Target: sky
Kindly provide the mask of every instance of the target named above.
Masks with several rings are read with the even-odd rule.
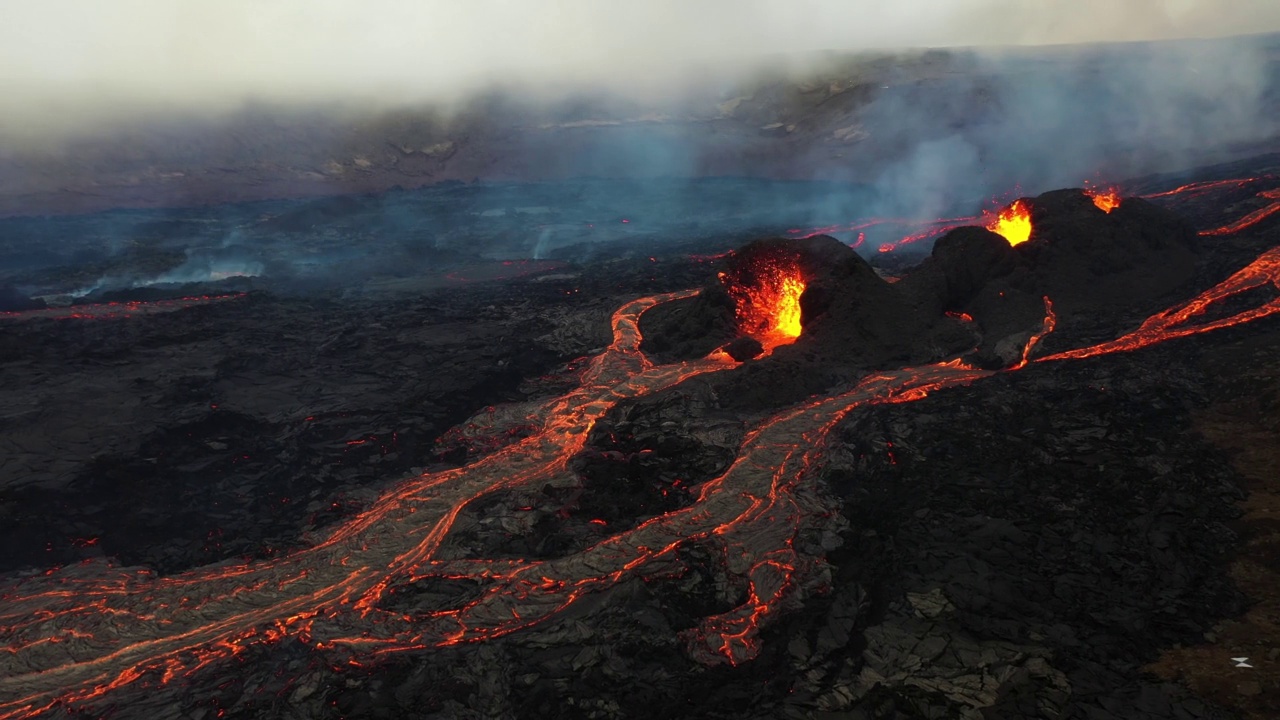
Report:
[[[38,119],[41,108],[72,107],[78,102],[123,106],[156,103],[174,106],[235,103],[251,96],[279,101],[324,100],[377,96],[412,99],[455,96],[492,82],[589,83],[608,86],[669,85],[699,68],[772,53],[905,47],[1021,45],[1200,37],[1280,31],[1280,3],[1275,0],[783,0],[0,0],[0,122],[21,115]]]

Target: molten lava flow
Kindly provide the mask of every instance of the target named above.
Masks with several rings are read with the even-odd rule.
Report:
[[[1003,235],[1013,244],[1018,244],[1029,238],[1031,227],[1029,212],[1024,203],[1018,201],[998,214],[985,210],[979,215],[930,219],[926,220],[895,218],[874,218],[846,225],[836,225],[806,229],[790,229],[787,235],[800,238],[843,232],[859,232],[858,239],[849,245],[856,248],[864,244],[866,237],[862,231],[879,226],[922,227],[926,229],[901,237],[895,241],[879,244],[877,251],[883,253],[894,252],[904,246],[935,238],[955,228],[982,223],[989,229]]]
[[[1056,327],[1057,319],[1051,299],[1047,296],[1043,297],[1046,312],[1040,331],[1032,334],[1025,345],[1019,363],[1010,369],[1014,370],[1022,369],[1028,365],[1031,353],[1044,337],[1051,333]]]
[[[1086,358],[1110,353],[1132,351],[1160,342],[1241,324],[1280,312],[1280,297],[1273,298],[1251,309],[1241,310],[1232,315],[1198,324],[1192,323],[1213,306],[1244,293],[1270,284],[1280,292],[1280,248],[1274,248],[1260,255],[1256,260],[1221,283],[1185,304],[1153,315],[1133,331],[1117,339],[1092,346],[1058,353],[1038,359],[1044,361]]]
[[[977,220],[977,216],[924,219],[886,218],[873,218],[854,223],[802,229],[791,229],[787,231],[788,236],[798,238],[808,238],[820,235],[830,235],[838,233],[857,233],[856,239],[848,244],[855,248],[862,246],[866,241],[866,230],[880,226],[927,227],[928,229],[879,246],[878,252],[890,252],[903,245],[935,237],[955,228],[970,224]]]
[[[1104,190],[1093,188],[1086,188],[1085,194],[1089,196],[1098,208],[1109,214],[1113,210],[1121,204],[1121,197],[1118,188],[1112,187]]]
[[[1267,178],[1252,177],[1248,178],[1241,178],[1211,181],[1205,181],[1190,183],[1171,190],[1143,195],[1144,199],[1152,199],[1177,196],[1188,194],[1199,194],[1226,187],[1245,187],[1253,183]]]
[[[1003,236],[1013,247],[1029,240],[1032,229],[1030,210],[1023,200],[1018,200],[996,214],[988,214],[988,221],[985,226],[989,230]]]
[[[883,244],[878,248],[878,252],[886,253],[893,252],[906,245],[934,238],[959,227],[970,225],[980,219],[978,215],[964,218],[952,218],[935,221],[937,224],[929,229],[915,234],[905,236],[894,242]]]
[[[775,319],[773,326],[775,332],[785,338],[795,340],[801,333],[801,317],[800,298],[805,289],[805,283],[797,276],[783,278],[775,303]]]
[[[804,229],[790,229],[787,234],[792,237],[805,238],[826,234],[859,232],[859,239],[849,244],[853,247],[861,246],[865,241],[865,235],[862,231],[881,226],[921,226],[927,229],[878,245],[878,251],[884,253],[893,252],[906,245],[934,238],[952,229],[981,222],[988,229],[1005,237],[1014,245],[1024,242],[1030,237],[1031,221],[1028,210],[1020,200],[998,213],[986,211],[977,216],[918,220],[898,218],[874,218],[854,223]],[[1243,188],[1255,183],[1275,178],[1263,176],[1190,183],[1171,190],[1141,195],[1143,199],[1159,199],[1186,195],[1195,196],[1226,188]],[[1280,211],[1280,202],[1220,228],[1203,231],[1200,235],[1225,235],[1244,229]],[[1099,209],[1109,213],[1122,203],[1120,188],[1113,186],[1102,189],[1086,184],[1085,192]],[[1260,194],[1270,199],[1279,199],[1276,189]]]
[[[724,472],[699,486],[695,503],[605,537],[581,551],[546,560],[463,557],[439,552],[462,512],[478,499],[505,491],[577,483],[568,461],[583,448],[593,424],[620,401],[668,388],[696,375],[734,367],[716,359],[656,366],[640,352],[639,315],[654,305],[694,294],[679,293],[628,302],[613,315],[614,341],[581,372],[578,388],[508,415],[538,430],[460,468],[425,473],[392,487],[370,507],[315,540],[313,547],[269,560],[214,566],[168,577],[89,561],[0,586],[0,720],[75,715],[100,716],[138,702],[147,691],[184,682],[209,668],[236,674],[252,646],[290,641],[338,664],[359,665],[387,654],[491,640],[553,620],[585,597],[628,580],[681,571],[677,551],[691,543],[710,544],[724,560],[724,574],[747,590],[744,602],[681,633],[689,654],[700,662],[740,664],[756,656],[764,627],[831,583],[830,569],[810,538],[840,533],[841,513],[820,478],[828,435],[847,414],[870,405],[916,401],[939,389],[976,382],[995,373],[953,361],[877,373],[840,395],[812,400],[760,421],[745,435],[737,458]],[[1037,342],[1053,329],[1056,319],[1047,298],[1044,324],[1029,340],[1017,367],[1125,351],[1280,314],[1280,296],[1249,293],[1269,285],[1280,291],[1280,248],[1275,248],[1191,301],[1154,315],[1130,333],[1111,341],[1028,360]],[[411,614],[385,609],[383,601],[397,584],[433,578],[475,581],[481,593],[446,609]],[[777,308],[784,297],[798,299],[804,281],[783,266],[760,306]],[[773,310],[765,328],[791,327],[791,311]],[[1205,318],[1213,307],[1234,313]]]
[[[931,219],[873,218],[850,224],[788,230],[788,236],[802,238],[845,232],[859,232],[856,242],[849,243],[851,247],[858,247],[865,243],[865,230],[879,226],[922,227],[926,229],[902,237],[895,241],[879,244],[877,252],[886,253],[893,252],[907,245],[935,238],[951,230],[980,223],[990,230],[1002,235],[1014,246],[1029,239],[1032,227],[1029,208],[1022,200],[1018,200],[999,212],[984,210],[980,215]],[[1102,193],[1114,207],[1119,204],[1118,190],[1113,189]],[[1092,196],[1095,191],[1085,190]],[[1095,198],[1095,203],[1104,202]]]
[[[731,365],[710,360],[655,366],[639,351],[638,315],[657,303],[694,295],[687,292],[632,301],[618,310],[613,319],[614,342],[583,371],[578,389],[530,408],[524,420],[541,430],[465,467],[417,476],[386,493],[374,504],[298,553],[265,561],[210,567],[171,577],[90,564],[52,570],[42,576],[0,588],[0,648],[0,719],[40,715],[59,704],[90,705],[108,694],[130,686],[146,688],[176,682],[212,664],[235,658],[251,645],[294,637],[319,650],[350,653],[431,647],[500,636],[542,620],[589,589],[616,581],[635,569],[621,567],[598,578],[591,573],[609,563],[541,570],[550,585],[537,585],[521,573],[534,564],[479,561],[463,565],[454,575],[499,584],[494,592],[466,606],[417,618],[382,610],[378,605],[394,582],[429,576],[438,571],[433,557],[465,506],[492,491],[574,481],[566,462],[583,447],[593,423],[619,401],[663,389],[698,374],[728,369]],[[643,564],[656,540],[642,537],[621,551],[636,554],[634,566]],[[533,597],[547,595],[549,604],[515,608]]]
[[[1267,218],[1280,212],[1280,189],[1273,189],[1259,193],[1259,197],[1272,201],[1269,205],[1256,211],[1252,212],[1236,221],[1215,229],[1202,231],[1198,234],[1204,236],[1216,236],[1232,234],[1256,225]]]
[[[739,328],[746,335],[760,342],[766,353],[781,345],[792,343],[802,333],[800,299],[806,287],[806,282],[793,261],[769,257],[752,260],[745,270],[733,274],[721,273],[720,277],[735,304]]]
[[[1271,202],[1265,206],[1221,227],[1199,231],[1200,236],[1220,236],[1233,234],[1251,227],[1280,212],[1280,187],[1260,191],[1257,196]],[[1263,181],[1274,180],[1273,176],[1252,177],[1190,183],[1171,190],[1143,195],[1147,199],[1202,195],[1210,191],[1225,188],[1244,188]]]
[[[121,301],[34,309],[30,310],[0,312],[0,319],[24,320],[37,318],[58,319],[118,319],[151,314],[170,312],[196,306],[228,301],[245,297],[245,292],[221,295],[193,296],[157,301]]]

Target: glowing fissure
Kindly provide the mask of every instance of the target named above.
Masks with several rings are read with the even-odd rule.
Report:
[[[109,694],[130,686],[142,689],[174,682],[243,654],[248,646],[291,638],[348,665],[384,654],[492,639],[544,622],[589,593],[601,591],[626,578],[671,571],[660,561],[688,542],[709,542],[723,548],[727,571],[748,583],[748,600],[733,610],[707,618],[683,637],[692,656],[705,663],[748,661],[758,652],[760,628],[829,580],[825,560],[795,550],[798,535],[839,522],[840,514],[818,480],[828,433],[849,413],[872,404],[913,402],[938,389],[971,383],[994,373],[953,361],[872,374],[846,392],[785,410],[758,424],[744,439],[738,457],[724,473],[700,486],[692,506],[658,516],[571,555],[549,560],[443,560],[435,556],[460,513],[476,499],[499,490],[576,482],[566,464],[583,447],[591,426],[619,401],[670,387],[688,378],[733,367],[717,358],[655,367],[639,350],[638,316],[656,304],[694,295],[688,292],[635,300],[614,313],[612,344],[582,371],[579,388],[532,407],[526,420],[540,431],[463,467],[414,477],[396,486],[360,514],[328,532],[313,547],[280,558],[248,563],[228,563],[161,579],[142,569],[111,568],[91,562],[55,569],[4,588],[0,634],[0,718],[11,719],[67,709],[90,711]],[[1267,284],[1280,288],[1280,248],[1274,248],[1199,297],[1148,318],[1137,329],[1114,340],[1030,360],[1036,344],[1053,329],[1056,318],[1047,297],[1045,322],[1027,343],[1017,366],[1127,351],[1280,313],[1280,297],[1220,318],[1197,323],[1211,307]],[[479,580],[487,585],[479,599],[449,610],[409,615],[381,609],[380,602],[394,583],[432,577]]]

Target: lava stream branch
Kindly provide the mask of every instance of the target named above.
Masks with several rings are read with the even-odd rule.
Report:
[[[1218,228],[1199,232],[1203,236],[1219,236],[1233,234],[1253,226],[1280,212],[1280,189],[1273,189],[1260,192],[1258,197],[1273,201],[1268,205],[1224,226]]]
[[[1191,323],[1216,304],[1245,292],[1271,284],[1280,291],[1280,246],[1265,252],[1254,261],[1222,282],[1183,305],[1160,312],[1144,321],[1137,329],[1118,338],[1092,346],[1061,352],[1040,358],[1039,361],[1086,358],[1110,353],[1136,350],[1156,343],[1241,324],[1265,317],[1280,311],[1280,298],[1273,298],[1255,307],[1227,316],[1197,324]]]
[[[78,704],[159,672],[169,677],[210,663],[209,655],[232,657],[243,644],[277,638],[272,628],[295,631],[321,640],[346,635],[328,625],[352,624],[351,615],[385,614],[375,606],[391,580],[425,563],[447,534],[459,511],[476,498],[499,489],[544,482],[567,471],[564,463],[584,445],[592,424],[619,401],[668,387],[696,374],[726,369],[726,364],[709,360],[654,368],[639,351],[638,316],[656,303],[691,296],[690,291],[628,302],[613,318],[614,342],[583,372],[581,387],[540,407],[528,419],[544,430],[461,469],[426,474],[406,481],[312,547],[277,560],[206,568],[172,578],[156,578],[148,572],[105,571],[98,566],[70,566],[7,588],[0,641],[10,651],[0,658],[0,717],[16,717],[39,712],[57,699]],[[79,634],[66,641],[60,627],[74,627]]]

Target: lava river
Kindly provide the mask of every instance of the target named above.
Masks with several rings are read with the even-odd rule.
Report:
[[[994,372],[969,368],[959,360],[875,374],[845,392],[788,409],[758,424],[745,438],[737,458],[723,474],[701,485],[691,506],[659,516],[566,557],[541,561],[437,558],[437,552],[467,504],[495,491],[576,483],[567,462],[582,448],[593,424],[618,402],[670,387],[694,375],[728,370],[734,363],[715,359],[655,366],[640,351],[639,316],[657,304],[693,295],[687,292],[634,300],[614,313],[612,344],[588,364],[575,390],[530,408],[524,421],[542,429],[533,435],[460,468],[413,477],[390,490],[368,509],[319,538],[312,547],[277,559],[220,565],[161,579],[145,569],[112,568],[101,563],[73,565],[10,584],[3,590],[0,622],[0,718],[32,717],[72,709],[102,712],[148,688],[176,682],[241,655],[249,646],[292,638],[339,662],[359,664],[389,652],[414,651],[507,635],[550,619],[579,599],[629,577],[659,575],[674,569],[676,549],[689,542],[708,541],[722,547],[728,572],[748,581],[748,600],[732,611],[707,618],[683,637],[690,654],[705,663],[741,663],[755,656],[760,628],[825,585],[827,574],[824,558],[796,549],[799,533],[835,527],[841,518],[819,482],[826,436],[848,413],[872,404],[911,402],[941,388],[974,382]],[[1276,298],[1237,311],[1241,293],[1269,284],[1280,290],[1280,248],[1276,248],[1190,302],[1151,317],[1136,330],[1113,341],[1040,358],[1029,365],[1138,349],[1185,335],[1242,323],[1280,312]],[[475,579],[486,588],[476,600],[451,609],[416,615],[387,611],[379,603],[396,583],[434,577]],[[1211,310],[1232,297],[1231,314],[1205,319]],[[1052,311],[1032,343],[1053,330]]]

